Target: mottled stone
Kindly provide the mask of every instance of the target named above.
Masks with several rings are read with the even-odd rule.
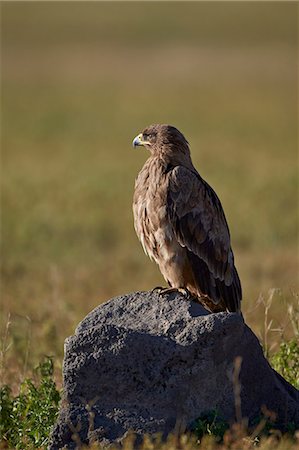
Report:
[[[75,448],[74,437],[84,443],[97,440],[104,444],[122,440],[128,431],[132,430],[139,436],[160,432],[165,436],[176,427],[188,428],[201,413],[214,409],[220,410],[223,418],[230,422],[235,421],[235,401],[232,378],[235,358],[240,355],[243,359],[240,374],[242,416],[252,420],[259,416],[263,406],[274,412],[281,427],[291,421],[299,426],[299,401],[298,392],[270,367],[254,334],[245,324],[240,314],[223,312],[211,315],[200,305],[177,294],[162,297],[152,292],[138,292],[115,298],[96,308],[79,324],[74,335],[66,339],[63,371],[65,399],[61,407],[59,418],[53,431],[50,446],[52,450],[64,447]]]

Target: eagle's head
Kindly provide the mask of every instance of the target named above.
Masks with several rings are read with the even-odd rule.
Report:
[[[189,146],[187,141],[181,132],[176,128],[170,125],[164,124],[155,124],[149,126],[143,130],[140,134],[135,137],[133,141],[133,147],[142,146],[146,148],[150,151],[152,155],[178,156],[180,154],[190,155]]]

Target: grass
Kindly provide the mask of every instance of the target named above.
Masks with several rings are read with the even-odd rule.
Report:
[[[20,384],[45,355],[53,355],[56,361],[56,377],[59,386],[64,339],[71,334],[79,321],[95,306],[118,294],[142,289],[146,290],[163,283],[159,270],[145,257],[134,233],[131,208],[134,180],[147,156],[145,152],[131,150],[131,139],[151,122],[167,122],[176,125],[186,136],[190,143],[194,162],[200,173],[215,189],[221,199],[230,226],[235,257],[244,290],[243,311],[246,321],[262,339],[267,326],[267,347],[270,357],[278,350],[281,343],[293,339],[294,334],[287,310],[289,304],[296,308],[299,290],[298,274],[297,71],[297,4],[292,2],[262,3],[126,3],[66,3],[2,2],[2,94],[1,98],[2,138],[1,204],[2,208],[1,249],[1,287],[2,383],[8,383],[16,395]],[[273,292],[271,310],[265,323],[265,305],[271,288],[279,288]]]

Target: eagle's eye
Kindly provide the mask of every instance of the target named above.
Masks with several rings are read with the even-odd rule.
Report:
[[[144,131],[143,136],[144,141],[148,141],[149,143],[154,141],[156,136],[156,133],[154,132],[145,132]]]
[[[150,133],[147,135],[147,139],[150,140],[152,140],[155,136],[155,134],[154,133]]]

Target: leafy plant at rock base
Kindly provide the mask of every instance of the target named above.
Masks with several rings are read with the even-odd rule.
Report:
[[[278,352],[276,352],[270,361],[274,369],[278,372],[290,383],[298,389],[299,389],[299,344],[297,339],[293,339],[288,342],[283,341],[280,345]]]
[[[0,389],[0,443],[5,444],[16,449],[35,448],[43,447],[47,445],[49,434],[58,413],[58,407],[60,399],[60,394],[53,380],[53,374],[54,368],[52,359],[48,357],[40,363],[36,370],[39,380],[35,382],[31,379],[27,379],[21,384],[18,396],[14,397],[9,386],[5,385]]]
[[[194,423],[192,430],[200,440],[204,435],[210,435],[214,436],[215,440],[218,442],[222,441],[225,433],[229,428],[229,424],[221,418],[218,410],[212,410],[202,414]]]

